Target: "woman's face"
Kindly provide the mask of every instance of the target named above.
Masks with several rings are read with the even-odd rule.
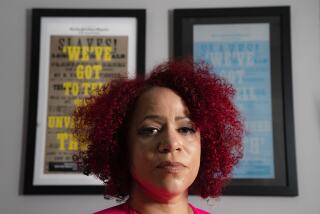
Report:
[[[162,87],[153,87],[145,92],[138,98],[130,125],[129,132],[129,138],[130,170],[136,186],[152,197],[155,197],[161,200],[165,200],[169,198],[185,192],[195,179],[199,170],[201,146],[200,143],[200,134],[189,117],[189,112],[182,99],[175,92],[170,89]]]

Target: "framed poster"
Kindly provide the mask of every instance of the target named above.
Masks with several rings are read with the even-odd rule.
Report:
[[[174,57],[191,57],[196,61],[203,61],[211,65],[214,72],[227,79],[236,89],[235,103],[244,117],[247,134],[244,139],[244,157],[233,170],[231,183],[225,188],[224,195],[263,195],[296,196],[298,192],[295,157],[293,109],[291,71],[290,24],[290,7],[264,7],[260,8],[234,8],[212,9],[174,9]]]
[[[91,176],[85,176],[79,172],[76,165],[72,160],[72,156],[79,148],[71,133],[72,123],[71,114],[76,106],[84,104],[83,100],[94,93],[110,80],[120,78],[130,78],[144,74],[145,44],[145,10],[115,10],[59,9],[32,9],[32,53],[30,84],[28,130],[24,194],[94,194],[103,192],[103,183]]]

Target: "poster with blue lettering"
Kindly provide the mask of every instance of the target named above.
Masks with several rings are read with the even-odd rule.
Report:
[[[271,83],[270,39],[269,34],[270,28],[269,23],[242,23],[240,24],[195,24],[193,27],[193,56],[196,61],[204,61],[212,65],[215,73],[224,77],[236,88],[237,92],[235,99],[235,103],[244,116],[247,134],[244,140],[244,157],[233,171],[233,178],[241,179],[243,178],[260,179],[272,179],[275,177],[273,145],[272,110]]]

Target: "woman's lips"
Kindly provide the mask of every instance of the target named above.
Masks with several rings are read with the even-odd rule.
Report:
[[[169,173],[177,173],[187,167],[183,164],[179,162],[163,161],[165,162],[162,162],[158,165],[157,166],[158,169],[163,170]]]

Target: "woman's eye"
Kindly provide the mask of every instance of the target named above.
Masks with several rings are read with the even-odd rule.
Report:
[[[146,128],[141,128],[138,132],[139,135],[148,136],[152,136],[157,134],[160,130],[158,128],[150,127],[144,127]]]
[[[194,128],[186,127],[182,127],[178,129],[178,132],[184,134],[192,134],[196,132]]]

